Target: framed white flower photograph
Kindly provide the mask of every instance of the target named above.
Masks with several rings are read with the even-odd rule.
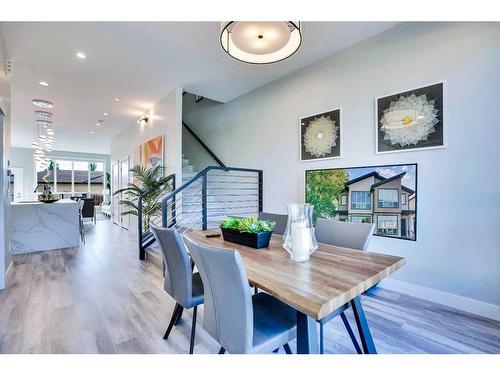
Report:
[[[445,134],[443,114],[443,82],[432,85],[375,99],[376,111],[375,145],[377,154],[406,151],[425,150],[445,147]]]
[[[306,117],[300,119],[300,161],[302,162],[338,158],[342,158],[342,135],[341,112],[341,107],[330,111]]]

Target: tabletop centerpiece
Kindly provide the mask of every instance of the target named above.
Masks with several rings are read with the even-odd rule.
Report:
[[[231,217],[231,216],[225,219],[220,225],[220,227],[224,240],[246,246],[249,246],[258,249],[268,247],[276,222],[260,220],[254,217],[246,218]]]
[[[288,217],[287,226],[283,238],[283,248],[289,253],[291,258],[293,261],[302,262],[310,260],[310,256],[318,247],[318,246],[315,236],[313,224],[313,206],[309,204],[295,203],[290,203],[288,206]]]
[[[37,192],[42,186],[42,192],[39,196],[39,201],[46,203],[51,203],[55,202],[59,200],[59,197],[56,197],[52,192],[50,185],[46,184],[40,184],[35,188],[34,192]]]

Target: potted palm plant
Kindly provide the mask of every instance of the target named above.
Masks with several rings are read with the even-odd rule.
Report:
[[[148,168],[138,165],[130,169],[133,181],[138,181],[138,183],[129,183],[128,187],[116,191],[113,195],[123,194],[119,203],[126,208],[120,215],[129,215],[138,216],[139,209],[138,202],[142,197],[143,230],[148,232],[150,219],[161,213],[162,203],[160,198],[167,192],[172,191],[173,187],[172,182],[172,176],[164,176],[164,167],[159,165]]]

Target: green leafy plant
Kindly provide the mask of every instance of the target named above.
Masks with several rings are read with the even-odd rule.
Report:
[[[349,177],[348,173],[343,168],[338,170],[326,170],[308,171],[306,175],[306,202],[314,205],[314,212],[313,210],[314,221],[316,221],[317,217],[328,218],[334,218],[336,214],[339,195],[344,191],[346,182],[348,181]]]
[[[236,230],[240,232],[256,233],[267,232],[272,231],[276,224],[276,222],[259,220],[255,217],[247,218],[227,217],[220,225],[221,228],[228,229]]]
[[[132,174],[133,181],[139,181],[139,183],[129,183],[128,187],[116,191],[113,195],[123,194],[126,198],[119,201],[120,205],[124,206],[126,209],[121,215],[129,215],[138,216],[138,201],[140,196],[143,195],[142,211],[143,213],[143,228],[145,231],[149,230],[149,223],[152,217],[159,215],[162,207],[162,203],[160,198],[164,193],[172,190],[171,181],[171,176],[164,177],[164,167],[158,165],[150,168],[146,168],[138,164],[129,170]]]
[[[111,176],[109,172],[106,172],[106,189],[111,190]]]

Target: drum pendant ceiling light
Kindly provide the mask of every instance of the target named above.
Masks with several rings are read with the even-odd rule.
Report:
[[[220,40],[223,50],[232,57],[243,62],[257,64],[267,64],[277,62],[286,59],[298,50],[302,42],[302,38],[300,22],[294,21],[232,21],[221,23],[221,29]]]

